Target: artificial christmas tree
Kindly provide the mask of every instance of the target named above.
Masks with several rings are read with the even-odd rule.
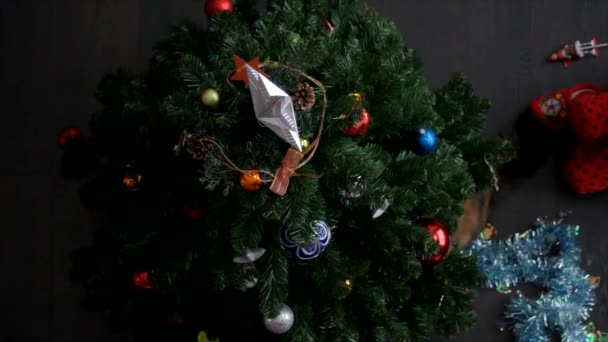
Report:
[[[483,139],[481,133],[488,102],[476,96],[463,78],[457,75],[439,91],[430,90],[422,77],[420,59],[404,45],[395,26],[359,1],[299,0],[272,1],[267,14],[259,18],[252,0],[228,5],[222,0],[222,6],[206,5],[210,27],[205,31],[188,22],[174,26],[168,39],[156,45],[149,70],[136,76],[120,70],[102,79],[96,95],[104,108],[92,117],[87,155],[97,157],[96,177],[83,186],[82,194],[86,204],[106,211],[109,223],[98,231],[93,245],[74,252],[73,279],[85,286],[87,303],[95,309],[111,309],[119,326],[158,335],[162,331],[172,341],[195,341],[201,330],[210,339],[229,341],[285,339],[291,341],[349,341],[424,340],[434,334],[449,335],[473,322],[472,292],[481,282],[473,258],[449,246],[448,228],[454,229],[463,199],[490,186],[493,174],[484,161],[490,157],[496,167],[510,158],[512,151],[504,141]],[[427,221],[441,227],[441,234],[427,229]]]

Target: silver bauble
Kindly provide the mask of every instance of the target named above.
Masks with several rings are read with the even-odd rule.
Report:
[[[250,277],[247,279],[243,282],[243,287],[247,289],[249,289],[253,288],[257,285],[258,281],[259,280],[255,277]]]
[[[287,305],[283,304],[279,310],[278,314],[274,317],[266,318],[264,320],[264,324],[267,330],[273,333],[278,334],[283,334],[289,331],[292,327],[294,323],[294,314],[291,308]]]

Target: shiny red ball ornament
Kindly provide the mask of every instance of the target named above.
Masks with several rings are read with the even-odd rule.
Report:
[[[197,219],[203,217],[207,212],[206,208],[197,206],[192,204],[185,204],[183,208],[183,213],[184,217],[192,219]]]
[[[370,123],[370,118],[368,113],[364,108],[363,110],[360,117],[358,121],[352,124],[346,129],[345,134],[349,136],[358,136],[362,135],[368,130]]]
[[[436,254],[432,256],[426,256],[421,258],[423,263],[429,265],[434,265],[446,258],[449,253],[451,245],[451,238],[450,233],[447,227],[441,222],[435,219],[429,218],[423,218],[417,221],[418,225],[425,227],[431,235],[433,240],[438,244],[438,249]]]
[[[207,0],[205,3],[205,12],[208,17],[210,17],[222,12],[231,12],[233,9],[233,5],[232,0]]]
[[[176,312],[172,313],[169,318],[169,323],[172,325],[176,326],[184,324],[185,322],[184,318],[178,313]]]
[[[150,289],[151,285],[148,279],[149,275],[147,271],[143,271],[141,272],[134,272],[133,277],[133,282],[136,288],[141,289]]]
[[[82,131],[79,128],[71,126],[67,126],[60,130],[57,138],[58,144],[61,149],[66,149],[73,140],[75,138],[83,135]]]

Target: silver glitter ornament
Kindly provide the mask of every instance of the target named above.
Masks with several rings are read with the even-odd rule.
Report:
[[[278,334],[283,334],[289,331],[292,327],[294,323],[294,314],[291,308],[287,305],[283,304],[279,310],[278,314],[274,317],[264,319],[264,324],[267,330],[273,333]]]
[[[339,194],[342,198],[348,202],[350,200],[354,200],[360,198],[362,194],[366,187],[365,183],[362,176],[358,175],[349,176],[348,182],[345,189],[340,189]]]
[[[266,77],[252,67],[247,64],[246,67],[255,114],[258,121],[267,127],[301,153],[302,151],[302,146],[291,96],[289,95]]]

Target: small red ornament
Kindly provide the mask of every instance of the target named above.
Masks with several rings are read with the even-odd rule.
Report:
[[[151,287],[148,277],[149,277],[149,275],[147,271],[144,271],[140,272],[134,272],[133,277],[133,282],[135,286],[139,289],[150,289]]]
[[[327,25],[330,32],[330,33],[334,31],[334,27],[331,22],[327,19],[325,21]]]
[[[184,324],[185,322],[184,318],[179,314],[180,313],[175,312],[169,317],[169,320],[170,324],[176,326]]]
[[[438,250],[436,254],[432,256],[428,256],[422,257],[422,263],[429,265],[434,265],[446,258],[449,252],[451,244],[451,239],[449,231],[445,225],[441,222],[437,220],[430,218],[422,218],[417,222],[419,226],[424,226],[428,230],[431,235],[433,240],[437,242],[438,246]]]
[[[63,149],[67,148],[74,138],[78,137],[83,135],[82,131],[79,128],[71,126],[66,126],[68,127],[65,127],[59,131],[57,140],[60,148]]]
[[[562,47],[558,49],[547,58],[547,61],[552,62],[562,62],[565,68],[569,67],[571,61],[582,58],[587,55],[592,55],[597,58],[599,54],[598,48],[603,48],[608,46],[608,43],[604,43],[598,44],[595,37],[588,42],[582,42],[578,40],[572,43],[566,44]]]
[[[370,118],[368,113],[364,108],[363,110],[360,117],[358,121],[352,124],[346,129],[345,134],[351,136],[358,136],[362,135],[368,130],[370,123]]]
[[[197,219],[203,217],[206,213],[207,212],[206,208],[197,206],[192,204],[185,204],[183,208],[183,216],[192,219]]]
[[[233,9],[233,4],[231,0],[207,0],[205,3],[205,11],[206,15],[210,17],[222,12],[231,12]]]

